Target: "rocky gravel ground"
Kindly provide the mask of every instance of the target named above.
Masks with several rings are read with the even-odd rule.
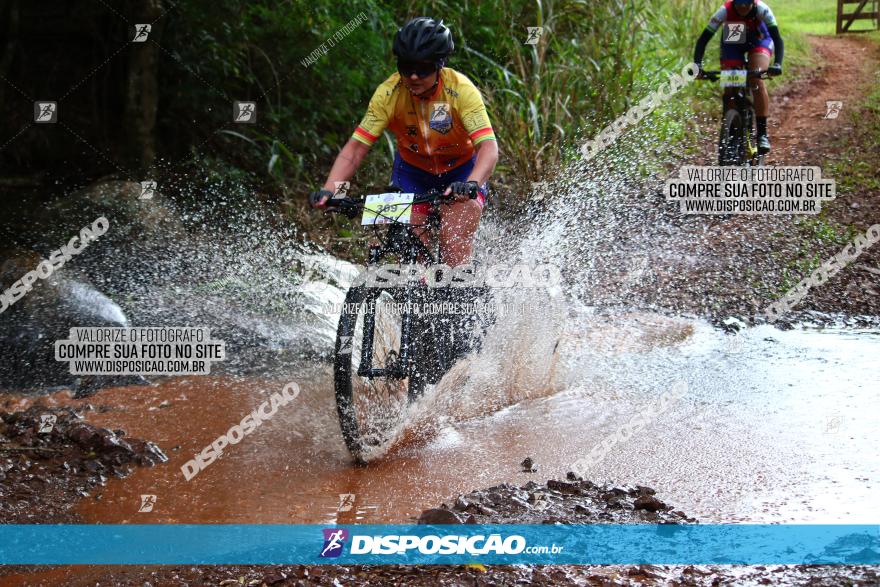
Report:
[[[49,408],[36,405],[22,412],[0,412],[0,523],[69,523],[77,521],[70,510],[77,501],[105,483],[110,476],[125,477],[137,466],[151,466],[168,460],[161,449],[152,442],[126,437],[124,431],[98,428],[83,421],[80,413],[68,408]]]
[[[456,497],[451,506],[444,503],[440,508],[425,510],[417,521],[421,524],[556,524],[637,523],[670,524],[697,522],[681,511],[676,511],[657,497],[654,489],[642,486],[633,487],[604,485],[600,486],[569,473],[567,480],[549,480],[544,486],[532,481],[520,487],[506,483],[480,491],[476,491]]]

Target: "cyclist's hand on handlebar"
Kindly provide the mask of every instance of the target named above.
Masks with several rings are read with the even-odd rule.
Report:
[[[328,200],[333,196],[333,192],[323,189],[309,193],[309,203],[312,208],[325,208],[327,200]]]
[[[479,187],[476,181],[467,181],[463,182],[452,182],[444,193],[444,195],[453,195],[456,201],[463,201],[469,199],[475,199],[478,193]]]
[[[772,77],[778,76],[782,74],[782,65],[779,63],[775,63],[768,67],[767,71],[769,76]]]
[[[696,75],[696,79],[705,79],[704,71],[702,63],[694,63],[694,65],[696,65],[697,70]]]

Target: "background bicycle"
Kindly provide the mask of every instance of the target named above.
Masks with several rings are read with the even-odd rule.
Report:
[[[757,143],[757,131],[755,123],[755,114],[751,80],[758,79],[769,79],[769,73],[764,70],[733,69],[717,71],[702,71],[699,79],[711,81],[721,81],[721,86],[725,90],[722,120],[718,146],[718,166],[754,166],[763,165],[765,155],[758,152]]]

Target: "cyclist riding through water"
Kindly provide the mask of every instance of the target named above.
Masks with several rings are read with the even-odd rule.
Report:
[[[335,160],[323,189],[312,195],[317,207],[325,207],[337,184],[350,179],[360,166],[369,149],[387,127],[396,137],[397,151],[393,165],[391,183],[406,192],[423,193],[436,188],[454,196],[454,201],[443,205],[439,241],[444,264],[453,267],[470,262],[472,254],[473,240],[487,196],[487,182],[498,160],[497,142],[480,92],[467,77],[445,65],[454,48],[452,34],[442,21],[420,16],[411,20],[398,30],[393,42],[393,51],[397,59],[397,70],[378,87],[371,99],[366,114]],[[415,204],[411,216],[412,224],[424,224],[430,204]],[[422,231],[422,239],[429,236]]]
[[[741,69],[745,63],[745,55],[748,54],[748,62],[751,69],[766,70],[770,76],[781,75],[784,47],[775,17],[769,6],[761,0],[728,0],[716,12],[698,40],[694,52],[694,62],[702,69],[702,62],[706,46],[720,26],[726,23],[733,26],[726,27],[724,33],[728,38],[721,38],[721,69]],[[757,89],[754,93],[758,148],[759,153],[764,154],[770,152],[770,143],[767,131],[767,119],[769,112],[769,97],[763,80],[756,78]],[[770,65],[771,53],[774,57],[774,63]]]

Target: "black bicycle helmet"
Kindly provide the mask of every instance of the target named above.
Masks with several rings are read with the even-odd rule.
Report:
[[[454,45],[451,31],[444,25],[442,20],[438,21],[427,17],[418,17],[411,20],[398,30],[393,41],[393,52],[400,61],[413,61],[434,62],[442,65],[454,49]]]

